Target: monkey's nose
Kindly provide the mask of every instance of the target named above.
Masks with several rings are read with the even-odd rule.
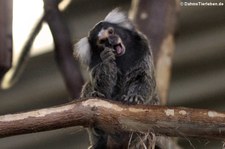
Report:
[[[101,41],[106,40],[109,36],[108,31],[103,29],[98,33],[98,40]]]
[[[110,36],[114,34],[114,29],[110,27],[106,29],[102,29],[98,34],[98,39],[100,44],[102,44],[106,42],[109,37]]]
[[[111,37],[110,35],[108,39],[109,43],[109,44],[114,45],[118,44],[118,36],[114,35],[111,35]]]

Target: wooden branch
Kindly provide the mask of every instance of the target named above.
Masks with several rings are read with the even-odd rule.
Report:
[[[153,132],[158,135],[162,135],[180,137],[199,137],[204,138],[225,139],[225,112],[219,112],[208,110],[193,109],[180,107],[174,108],[162,106],[131,105],[124,105],[119,103],[97,99],[89,99],[87,100],[78,100],[77,102],[55,107],[38,110],[22,113],[6,115],[0,116],[0,137],[4,137],[21,134],[50,130],[72,126],[82,126],[87,127],[94,126],[98,127],[111,134],[118,132]]]
[[[4,78],[1,85],[2,88],[5,89],[12,87],[18,80],[22,73],[30,57],[30,54],[31,48],[36,37],[40,31],[41,30],[44,19],[44,16],[42,16],[37,22],[37,23],[33,28],[24,45],[18,59],[16,65],[12,67],[10,75],[8,77],[4,77]]]
[[[54,41],[55,49],[56,60],[58,64],[64,79],[67,89],[69,92],[72,98],[78,98],[80,95],[81,88],[84,82],[80,71],[78,62],[76,62],[73,56],[73,48],[71,39],[69,31],[58,8],[58,3],[62,0],[44,0],[45,19],[49,26],[53,36]]]
[[[12,0],[1,0],[0,3],[0,82],[1,84],[1,80],[5,73],[8,71],[12,64],[12,4],[13,4]]]

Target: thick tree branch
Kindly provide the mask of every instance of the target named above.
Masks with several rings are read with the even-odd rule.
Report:
[[[83,79],[79,68],[78,62],[76,62],[73,56],[73,48],[71,39],[69,31],[58,8],[58,3],[62,0],[44,0],[45,19],[49,26],[53,36],[54,41],[55,49],[56,60],[58,64],[64,79],[67,88],[72,98],[78,98],[80,95],[81,88],[83,83]]]
[[[10,69],[12,62],[12,4],[13,4],[12,0],[1,0],[0,3],[0,82],[1,84],[1,80],[5,73]]]
[[[79,100],[76,102],[61,106],[21,113],[0,116],[0,137],[4,137],[21,134],[50,130],[72,126],[82,126],[87,127],[95,125],[95,126],[100,128],[109,133],[113,134],[116,132],[126,131],[133,132],[153,132],[161,135],[183,137],[199,137],[204,138],[225,139],[225,113],[208,110],[203,110],[179,107],[175,108],[160,106],[132,105],[123,105],[123,104],[95,99],[90,99],[86,100]]]
[[[8,74],[5,75],[8,77],[4,77],[4,78],[1,85],[3,86],[0,86],[4,89],[10,88],[12,86],[17,82],[25,67],[30,57],[30,54],[31,48],[36,37],[40,31],[41,30],[44,19],[44,16],[42,16],[37,22],[37,23],[32,30],[23,47],[16,64],[14,65],[10,71],[12,72]]]

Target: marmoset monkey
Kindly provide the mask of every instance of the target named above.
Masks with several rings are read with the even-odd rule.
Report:
[[[81,62],[88,66],[90,77],[84,86],[81,95],[82,98],[95,97],[101,97],[116,101],[119,101],[126,104],[159,104],[159,100],[156,89],[156,82],[154,74],[154,69],[152,53],[149,43],[146,37],[136,29],[134,25],[122,11],[115,9],[106,16],[104,20],[99,22],[92,28],[87,37],[82,38],[75,46],[75,54]],[[102,131],[95,128],[90,131],[92,149],[93,148],[106,148],[108,135]]]

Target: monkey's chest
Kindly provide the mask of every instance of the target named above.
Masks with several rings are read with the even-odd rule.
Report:
[[[113,89],[112,96],[111,96],[113,100],[117,100],[121,98],[120,97],[124,94],[125,90],[125,79],[126,81],[125,77],[126,76],[124,76],[120,73],[117,74],[117,79],[116,84]]]

